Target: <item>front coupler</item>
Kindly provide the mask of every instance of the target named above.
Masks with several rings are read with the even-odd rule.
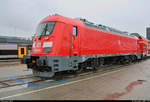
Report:
[[[47,66],[44,62],[46,62],[44,60],[40,60],[39,57],[35,56],[24,56],[22,60],[21,58],[21,63],[23,64],[27,64],[27,68],[30,69],[31,69],[41,72],[48,72],[52,71],[51,67]]]

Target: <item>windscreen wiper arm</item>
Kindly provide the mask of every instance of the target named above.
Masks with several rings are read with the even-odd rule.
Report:
[[[46,24],[45,27],[42,32],[40,36],[39,35],[39,39],[43,36],[44,36],[47,30],[48,24]]]

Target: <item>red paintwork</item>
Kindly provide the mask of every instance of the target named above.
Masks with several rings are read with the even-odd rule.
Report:
[[[52,56],[71,55],[79,55],[106,54],[112,54],[131,53],[140,53],[142,49],[142,45],[138,46],[138,43],[139,39],[135,37],[135,38],[130,37],[122,35],[106,32],[99,30],[97,30],[93,28],[89,28],[84,25],[82,21],[78,20],[72,19],[58,15],[54,15],[56,16],[50,16],[46,19],[41,21],[40,23],[51,21],[55,21],[57,22],[54,28],[53,32],[50,36],[45,36],[41,37],[41,41],[40,39],[39,41],[37,37],[34,38],[34,42],[39,43],[39,47],[34,48],[34,50],[39,50],[41,51],[36,51],[32,52],[31,50],[31,55],[40,56]],[[45,53],[44,54],[42,44],[43,46],[43,42],[47,42],[52,41],[53,43],[53,45],[51,49],[51,53]],[[78,36],[73,36],[73,26],[77,26],[78,28]],[[48,37],[48,40],[44,39],[47,37]]]

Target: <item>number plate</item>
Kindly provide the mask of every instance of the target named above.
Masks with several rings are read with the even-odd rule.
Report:
[[[44,49],[46,47],[52,47],[53,42],[44,42],[43,45]]]

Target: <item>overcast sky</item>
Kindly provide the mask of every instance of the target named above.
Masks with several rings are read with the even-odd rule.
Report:
[[[88,20],[97,24],[102,24],[113,27],[120,30],[131,32],[129,33],[137,32],[143,35],[144,37],[146,34],[146,27],[150,26],[150,0],[0,0],[0,35],[15,36],[26,37],[30,37],[35,33],[35,29],[40,20],[49,15],[55,14],[56,13],[65,16],[73,18],[80,17],[88,19]]]

